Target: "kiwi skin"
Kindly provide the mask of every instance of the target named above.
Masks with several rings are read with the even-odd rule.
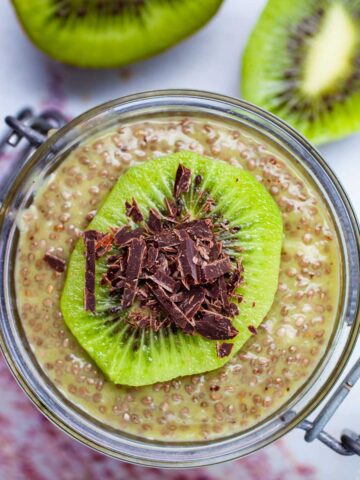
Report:
[[[25,32],[36,47],[51,57],[61,62],[75,66],[94,68],[111,68],[129,64],[152,56],[163,51],[187,37],[206,24],[217,11],[223,0],[142,0],[135,2],[131,0],[96,0],[90,4],[84,0],[12,0],[18,18]]]
[[[358,0],[340,1],[295,0],[291,2],[280,0],[269,0],[249,38],[243,57],[241,87],[243,98],[282,118],[315,144],[320,145],[324,143],[342,138],[360,130],[360,4]],[[343,55],[336,55],[336,60],[332,65],[342,65],[336,75],[322,91],[309,93],[304,87],[306,75],[308,71],[310,54],[314,54],[319,39],[329,39],[329,50],[322,61],[331,64],[334,57],[334,44],[344,42],[343,38],[352,38],[350,51],[344,47]],[[312,70],[311,82],[316,83],[323,72],[319,61],[319,67]],[[323,34],[328,27],[328,35]],[[330,28],[330,17],[333,23]]]

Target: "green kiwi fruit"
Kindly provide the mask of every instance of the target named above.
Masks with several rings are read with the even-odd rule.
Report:
[[[50,56],[62,62],[83,67],[116,67],[149,57],[170,47],[200,28],[217,12],[222,0],[30,0],[12,0],[19,19],[25,31],[36,46]]]
[[[101,369],[114,383],[139,386],[216,369],[228,361],[245,343],[265,317],[272,303],[277,289],[282,239],[282,220],[278,206],[262,184],[248,172],[218,160],[203,157],[191,152],[184,151],[160,158],[129,168],[119,179],[107,197],[88,227],[105,233],[112,227],[126,225],[135,226],[126,214],[124,203],[134,197],[144,213],[152,207],[162,211],[166,199],[172,198],[175,175],[180,163],[191,170],[192,180],[190,191],[182,196],[183,209],[194,219],[222,217],[231,228],[223,246],[234,261],[241,259],[244,269],[244,281],[238,288],[236,293],[243,297],[239,307],[239,314],[233,318],[233,324],[240,333],[232,340],[234,344],[231,355],[226,358],[218,358],[214,340],[209,340],[197,334],[193,336],[167,327],[158,332],[142,330],[140,338],[128,323],[122,321],[112,322],[109,312],[109,291],[100,286],[101,268],[97,266],[96,298],[96,314],[84,311],[84,276],[85,272],[84,243],[79,240],[71,256],[67,269],[67,275],[61,298],[61,310],[66,323],[79,342]],[[212,212],[205,213],[199,205],[195,178],[202,178],[202,187],[215,202]]]
[[[316,144],[320,144],[346,136],[360,129],[360,0],[269,0],[248,41],[243,58],[242,79],[242,93],[244,98],[266,109],[282,118]]]

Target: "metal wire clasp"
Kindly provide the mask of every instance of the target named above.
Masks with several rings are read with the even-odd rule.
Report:
[[[32,150],[40,146],[43,142],[47,140],[48,132],[53,129],[58,129],[66,123],[65,117],[59,112],[52,110],[43,111],[39,114],[35,114],[30,108],[24,108],[15,116],[8,116],[4,119],[6,123],[10,128],[0,140],[0,160],[6,158],[5,151],[7,146],[17,147],[23,138],[25,139],[24,146],[17,154],[16,158],[11,161],[11,168],[6,170],[0,183],[0,208],[13,182],[26,162],[30,157]]]
[[[10,127],[10,132],[4,137],[0,143],[0,149],[7,144],[14,147],[17,146],[22,138],[26,138],[29,143],[34,147],[37,147],[43,143],[47,138],[47,134],[49,130],[59,128],[65,124],[66,120],[60,112],[53,110],[47,110],[36,116],[30,108],[25,108],[19,112],[17,116],[6,116],[5,119],[6,124]]]
[[[324,406],[313,421],[303,420],[296,427],[305,431],[305,441],[310,442],[317,439],[339,454],[346,456],[354,455],[355,454],[360,456],[360,436],[348,429],[344,430],[340,440],[338,440],[326,432],[324,428],[348,394],[351,389],[360,377],[360,359],[358,359],[337,389]],[[297,412],[291,411],[283,416],[283,420],[287,422],[292,420],[295,416]]]

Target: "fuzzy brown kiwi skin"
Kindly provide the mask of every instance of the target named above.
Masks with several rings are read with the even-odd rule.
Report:
[[[224,0],[218,0],[218,4],[211,16],[204,17],[203,19],[193,31],[189,32],[185,32],[175,41],[168,45],[156,50],[157,51],[145,54],[131,61],[124,62],[117,65],[103,65],[99,66],[93,65],[84,65],[57,57],[53,52],[49,52],[43,45],[39,45],[32,37],[23,20],[19,12],[14,0],[10,0],[16,14],[17,19],[20,24],[21,28],[25,35],[29,40],[33,47],[47,57],[61,64],[64,64],[74,68],[94,70],[100,69],[103,70],[110,70],[120,68],[128,65],[132,65],[156,56],[174,47],[203,28],[217,13],[221,6]]]

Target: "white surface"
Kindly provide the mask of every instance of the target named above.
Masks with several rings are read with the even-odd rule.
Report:
[[[140,91],[164,88],[187,88],[202,89],[239,97],[240,58],[248,35],[263,6],[263,0],[226,0],[219,14],[201,31],[181,44],[153,59],[122,69],[103,71],[80,70],[55,63],[36,50],[26,38],[18,24],[8,1],[0,2],[0,117],[16,112],[26,104],[37,109],[50,105],[62,107],[69,116],[73,116],[107,100]],[[360,479],[360,458],[342,458],[317,442],[309,445],[302,440],[303,433],[295,430],[285,438],[286,447],[301,462],[306,462],[317,466],[319,479]],[[355,135],[344,140],[322,147],[321,152],[342,182],[358,214],[360,210],[359,164],[360,160],[360,135]],[[360,385],[357,385],[328,427],[329,431],[338,434],[345,425],[360,433]]]

